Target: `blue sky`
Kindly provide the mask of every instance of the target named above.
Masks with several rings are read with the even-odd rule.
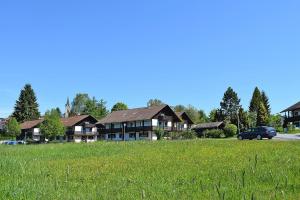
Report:
[[[255,85],[265,90],[269,96],[273,112],[275,113],[300,100],[299,90],[300,66],[300,1],[276,1],[272,0],[246,1],[215,0],[199,1],[154,0],[148,1],[139,0],[81,1],[65,1],[61,0],[27,1],[1,0],[0,5],[0,117],[6,117],[11,113],[20,90],[27,83],[31,83],[36,92],[42,113],[47,109],[59,106],[63,109],[67,97],[73,98],[76,93],[81,92],[88,93],[92,96],[105,99],[110,107],[118,101],[123,101],[131,107],[145,106],[149,98],[158,98],[171,105],[182,104],[191,104],[208,112],[212,109],[218,107],[224,92],[228,86],[232,86],[238,93],[244,107],[248,106]]]

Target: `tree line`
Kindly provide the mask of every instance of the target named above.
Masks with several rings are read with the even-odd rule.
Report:
[[[239,104],[241,100],[236,92],[230,87],[229,87],[224,94],[219,108],[212,110],[207,117],[206,113],[202,109],[198,109],[192,105],[176,105],[171,108],[176,112],[186,112],[195,124],[210,122],[223,121],[240,126],[242,130],[250,127],[254,127],[264,125],[280,126],[281,121],[279,115],[271,115],[271,108],[267,94],[263,91],[261,92],[258,87],[255,88],[250,103],[248,111],[245,111],[243,107]],[[26,84],[21,91],[18,99],[15,104],[14,111],[9,118],[6,128],[6,132],[13,136],[16,136],[20,134],[20,123],[27,121],[39,119],[41,116],[39,109],[39,105],[34,90],[30,84]],[[69,103],[70,109],[69,116],[73,116],[85,114],[90,115],[100,120],[106,116],[111,112],[123,110],[127,110],[128,106],[122,102],[117,102],[110,111],[107,107],[107,102],[102,99],[97,100],[95,97],[91,97],[87,94],[83,93],[77,93],[71,103],[67,100],[67,106]],[[45,112],[44,117],[44,121],[41,126],[41,130],[46,136],[53,137],[65,134],[65,130],[59,119],[64,115],[58,107]],[[158,99],[150,99],[147,103],[147,107],[164,104],[164,102]]]

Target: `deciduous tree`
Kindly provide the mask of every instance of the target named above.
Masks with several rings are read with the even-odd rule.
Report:
[[[148,107],[155,106],[163,105],[164,104],[161,100],[157,99],[150,99],[147,104]]]
[[[6,131],[8,135],[12,137],[16,137],[16,136],[20,135],[21,131],[20,125],[19,124],[16,119],[17,118],[11,117],[7,122],[6,127]]]
[[[52,109],[51,111],[47,111],[44,120],[40,126],[41,133],[46,137],[56,138],[56,136],[63,136],[65,133],[65,128],[60,119],[60,116],[56,109]]]
[[[111,112],[123,110],[128,110],[128,107],[125,103],[119,102],[117,103],[112,107]]]

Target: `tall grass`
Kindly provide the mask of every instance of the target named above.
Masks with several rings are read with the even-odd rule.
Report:
[[[132,142],[118,143],[102,142],[91,144],[55,144],[31,146],[0,146],[0,199],[223,199],[300,199],[300,142],[262,141],[209,140],[193,140],[189,141]]]

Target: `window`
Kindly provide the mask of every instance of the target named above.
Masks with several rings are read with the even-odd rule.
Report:
[[[107,124],[105,125],[106,129],[110,129],[110,124]]]
[[[135,138],[136,133],[135,135],[135,133],[130,133],[129,136],[129,138]]]
[[[145,133],[141,132],[139,136],[140,137],[146,137],[144,138],[148,137],[148,132],[143,132]]]
[[[294,126],[298,128],[300,128],[300,122],[294,122]]]
[[[119,123],[115,123],[114,126],[115,129],[117,129],[121,128],[121,124]]]
[[[110,134],[109,133],[108,138],[113,139],[114,139],[116,138],[116,134]]]
[[[151,126],[151,121],[147,120],[145,122],[144,120],[144,125],[145,127],[150,126]]]
[[[125,134],[119,134],[119,138],[122,139],[123,139],[123,135]]]
[[[135,123],[133,122],[129,122],[127,125],[129,128],[134,127],[135,127]]]
[[[295,113],[294,111],[294,116],[298,116],[299,114],[300,113],[296,111]]]
[[[137,121],[136,123],[136,127],[141,127],[142,125],[142,121]]]

